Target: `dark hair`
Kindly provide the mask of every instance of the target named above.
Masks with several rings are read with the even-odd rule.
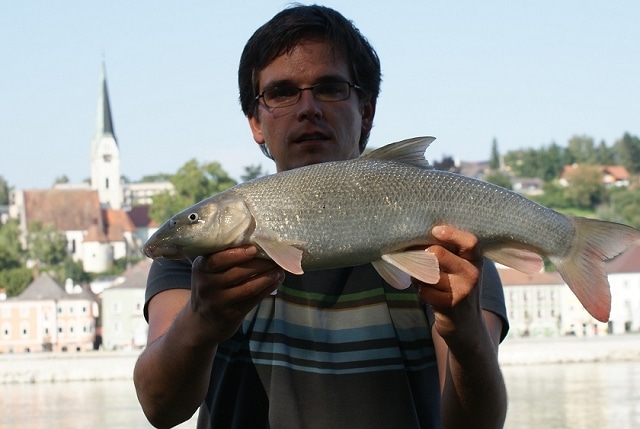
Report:
[[[345,59],[355,83],[361,87],[360,93],[364,100],[376,100],[379,94],[381,78],[380,62],[376,52],[367,40],[353,24],[338,12],[330,8],[318,5],[307,6],[296,4],[278,13],[268,22],[256,30],[245,46],[240,59],[238,74],[239,97],[243,113],[248,117],[257,114],[257,103],[255,99],[258,92],[258,73],[279,56],[290,52],[303,40],[319,38],[333,46]],[[369,136],[368,132],[361,136],[359,144],[361,153],[365,149]],[[268,156],[265,145],[261,145],[263,151]]]

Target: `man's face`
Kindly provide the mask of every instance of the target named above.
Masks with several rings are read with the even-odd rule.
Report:
[[[302,91],[300,99],[296,105],[279,108],[268,108],[260,101],[257,116],[248,117],[254,140],[258,143],[265,143],[274,159],[278,172],[307,165],[330,161],[353,159],[359,156],[359,141],[361,133],[371,129],[375,108],[375,102],[361,102],[361,96],[356,89],[352,89],[350,98],[335,102],[316,101],[311,91]],[[334,81],[344,81],[354,84],[350,75],[348,66],[342,57],[333,53],[330,45],[317,41],[304,41],[289,53],[278,57],[259,73],[259,92],[277,86],[283,85],[306,88],[321,82]]]

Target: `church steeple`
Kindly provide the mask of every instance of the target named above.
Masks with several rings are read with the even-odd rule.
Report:
[[[105,62],[103,60],[101,72],[96,121],[96,127],[91,146],[91,187],[98,191],[100,201],[104,208],[120,209],[122,204],[122,186],[121,182],[119,149],[115,135],[107,86]]]
[[[101,86],[98,99],[96,122],[96,140],[99,140],[100,137],[109,135],[115,139],[116,139],[112,120],[110,104],[107,85],[106,72],[106,67],[103,60],[101,71],[100,82],[101,80]]]

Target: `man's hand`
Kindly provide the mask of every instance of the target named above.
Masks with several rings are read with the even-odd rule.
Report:
[[[479,241],[473,234],[447,226],[437,226],[432,229],[432,236],[442,244],[430,246],[427,251],[432,253],[438,258],[440,269],[440,278],[437,284],[427,284],[414,279],[413,283],[418,289],[418,293],[421,299],[432,307],[436,318],[435,327],[438,333],[446,340],[457,332],[463,332],[464,325],[474,323],[476,330],[478,325],[482,323],[482,315],[480,303],[480,287],[476,287],[480,276],[480,268],[482,264],[482,258],[477,252],[476,246]],[[467,331],[473,332],[474,328]]]
[[[212,329],[208,330],[213,336],[210,340],[216,343],[230,338],[239,327],[247,313],[251,311],[260,301],[271,294],[284,281],[284,271],[272,261],[260,258],[256,258],[257,250],[254,246],[246,246],[224,250],[204,257],[198,257],[194,262],[192,268],[191,311],[210,324]]]

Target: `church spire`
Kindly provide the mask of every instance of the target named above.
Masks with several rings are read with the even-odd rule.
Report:
[[[120,169],[120,159],[119,148],[115,137],[107,88],[106,77],[106,69],[103,59],[101,75],[100,89],[98,99],[95,134],[91,144],[91,188],[97,190],[101,205],[106,208],[120,209],[122,202],[122,183]]]
[[[104,136],[112,136],[115,140],[115,134],[112,119],[106,79],[106,67],[103,59],[101,73],[101,85],[98,99],[96,123],[96,140],[98,140]]]

